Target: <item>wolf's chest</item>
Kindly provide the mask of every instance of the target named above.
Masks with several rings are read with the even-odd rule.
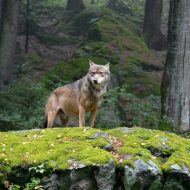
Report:
[[[98,103],[99,101],[96,99],[87,99],[84,103],[84,107],[86,111],[90,111],[93,110]]]

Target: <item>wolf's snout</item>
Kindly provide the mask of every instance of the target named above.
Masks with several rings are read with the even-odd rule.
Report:
[[[94,84],[98,84],[98,81],[97,80],[93,80]]]

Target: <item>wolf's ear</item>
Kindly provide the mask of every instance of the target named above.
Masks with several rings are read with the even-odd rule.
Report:
[[[109,63],[110,65],[109,61],[105,66],[108,70],[109,68]]]
[[[89,59],[89,63],[90,67],[95,64],[94,62]]]

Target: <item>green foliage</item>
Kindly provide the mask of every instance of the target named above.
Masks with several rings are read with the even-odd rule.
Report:
[[[18,82],[13,82],[11,86],[5,91],[0,92],[0,122],[1,130],[19,129],[23,129],[27,124],[28,129],[39,127],[41,127],[44,119],[44,109],[45,103],[47,96],[47,90],[43,87],[44,86],[40,83],[33,84],[30,80],[23,81],[25,80]]]
[[[172,130],[167,127],[170,123],[165,120],[161,120],[160,111],[160,97],[158,96],[154,96],[152,95],[147,97],[141,98],[136,97],[135,95],[131,94],[128,92],[129,87],[124,85],[121,88],[117,87],[113,89],[110,89],[106,94],[101,104],[98,114],[96,127],[101,128],[114,128],[120,126],[126,125],[131,126],[139,126],[152,129],[168,130],[170,131]],[[108,122],[111,118],[112,122]],[[129,120],[128,118],[130,118],[130,122]],[[122,103],[125,102],[127,103]]]
[[[35,173],[37,173],[44,174],[46,170],[45,164],[43,163],[37,166],[31,167],[30,166],[29,171],[35,171]]]
[[[27,183],[25,188],[23,189],[26,190],[35,190],[33,189],[38,190],[43,190],[44,189],[40,184],[40,179],[36,178],[31,178],[31,182]]]
[[[111,89],[109,90],[104,97],[101,103],[101,105],[97,115],[97,119],[96,126],[98,128],[106,128],[106,129],[110,128],[114,128],[120,126],[121,126],[125,123],[124,122],[121,118],[120,112],[119,109],[119,97],[123,92],[124,89],[122,88],[117,87],[113,89]],[[111,122],[107,122],[110,121],[111,119]]]
[[[22,190],[20,189],[29,190],[44,190],[44,189],[40,184],[40,179],[38,178],[32,177],[30,181],[31,182],[26,183],[24,186],[24,187],[19,186],[21,185],[17,185],[15,184],[10,187],[9,190]]]
[[[151,96],[141,99],[138,98],[131,94],[129,94],[125,97],[128,101],[129,102],[125,109],[126,114],[132,116],[131,125],[134,126],[140,126],[153,129],[157,129],[160,123],[160,97]]]
[[[121,85],[125,84],[129,86],[128,88],[128,92],[133,94],[141,98],[146,97],[151,95],[158,96],[160,95],[160,81],[159,81],[153,77],[152,73],[146,70],[145,68],[146,64],[148,68],[148,66],[147,63],[141,60],[140,59],[138,56],[130,56],[132,57],[128,57],[127,61],[123,64],[121,64],[113,66],[113,73],[117,76],[119,80],[119,84]]]
[[[27,55],[27,60],[31,62],[31,64],[37,64],[35,65],[40,64],[42,63],[42,58],[36,53],[34,52]]]
[[[17,185],[14,184],[11,188],[11,190],[20,190],[21,188],[21,186]],[[10,188],[9,187],[9,189],[10,189]]]

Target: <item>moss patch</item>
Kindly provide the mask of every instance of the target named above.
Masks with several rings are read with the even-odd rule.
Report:
[[[38,130],[24,132],[12,133],[1,133],[2,144],[1,142],[0,147],[2,152],[0,155],[0,160],[2,164],[8,165],[11,167],[18,167],[23,165],[27,165],[29,166],[34,165],[38,165],[45,162],[50,163],[53,161],[56,162],[56,169],[60,169],[62,170],[67,169],[70,165],[68,160],[72,160],[81,161],[84,165],[100,164],[108,162],[109,160],[113,158],[111,154],[101,149],[104,146],[109,142],[101,137],[94,140],[90,138],[94,136],[99,130],[92,129],[70,128],[66,128],[62,129],[54,128],[56,129]],[[52,167],[51,163],[49,166]]]
[[[163,172],[169,172],[171,169],[171,165],[176,164],[176,163],[181,166],[184,164],[190,169],[190,162],[188,158],[190,154],[189,152],[190,148],[190,140],[188,139],[182,138],[172,133],[155,130],[151,130],[139,128],[133,128],[130,130],[125,130],[128,128],[114,128],[116,129],[109,130],[108,133],[115,136],[123,141],[123,146],[119,149],[119,153],[123,156],[124,160],[122,164],[123,165],[127,164],[132,165],[135,160],[141,159],[147,162],[152,159],[159,167]]]
[[[108,163],[112,159],[121,167],[125,165],[125,164],[132,165],[135,160],[143,159],[146,162],[153,160],[163,172],[169,172],[172,165],[177,163],[181,167],[183,163],[190,169],[189,155],[190,145],[190,140],[182,138],[172,133],[158,131],[156,130],[150,130],[139,128],[134,128],[130,129],[126,128],[117,128],[106,131],[102,131],[97,129],[87,128],[80,128],[57,128],[41,130],[37,130],[14,132],[0,132],[1,139],[0,148],[1,151],[0,156],[1,167],[0,168],[0,174],[4,179],[13,172],[19,168],[25,168],[36,167],[44,163],[46,164],[46,170],[63,170],[78,166],[72,166],[73,162],[84,165],[84,166],[102,164]],[[104,147],[112,142],[114,147],[114,152],[117,152],[118,157],[113,154],[104,150]],[[117,141],[122,143],[117,147]],[[113,138],[116,142],[113,143]]]

